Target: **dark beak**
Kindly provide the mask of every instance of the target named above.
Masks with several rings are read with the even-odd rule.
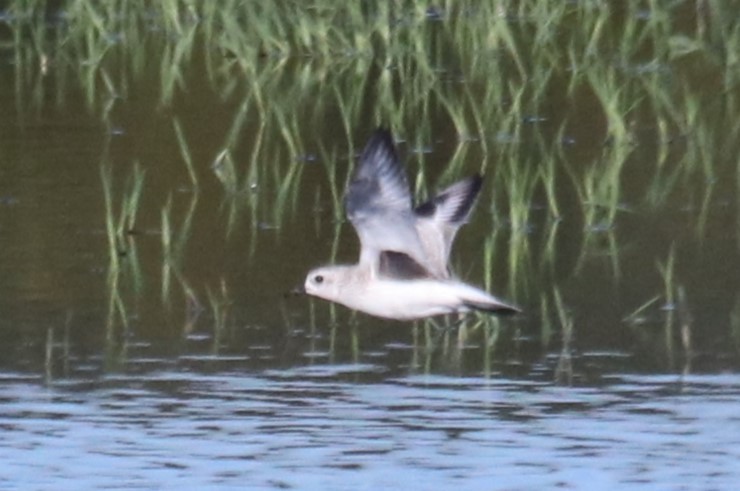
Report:
[[[306,293],[305,289],[303,285],[300,285],[287,292],[284,294],[284,298],[288,298],[294,296],[305,295]]]

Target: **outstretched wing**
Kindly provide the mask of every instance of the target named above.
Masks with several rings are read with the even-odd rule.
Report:
[[[359,163],[349,184],[345,200],[346,208],[350,219],[361,218],[368,212],[374,212],[378,210],[391,211],[398,213],[407,213],[411,211],[412,200],[407,179],[398,159],[390,132],[379,127],[374,133],[366,145],[360,157]]]
[[[377,274],[380,261],[380,254],[384,251],[391,251],[408,255],[415,262],[422,265],[426,263],[422,246],[415,226],[416,215],[412,207],[412,200],[406,176],[399,162],[390,132],[379,127],[373,134],[362,153],[357,167],[346,192],[345,203],[347,214],[359,237],[361,244],[360,263],[371,267],[371,271]]]
[[[449,276],[448,265],[449,257],[455,235],[461,226],[467,222],[481,188],[483,179],[481,175],[473,175],[448,187],[431,199],[417,207],[415,211],[417,218],[416,227],[425,251],[429,266],[439,276]]]

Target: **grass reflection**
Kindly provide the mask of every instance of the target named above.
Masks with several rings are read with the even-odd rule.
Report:
[[[16,111],[23,122],[51,103],[63,108],[71,94],[81,93],[88,111],[101,120],[109,138],[143,86],[155,92],[162,139],[174,141],[182,161],[176,172],[189,182],[189,203],[177,207],[178,181],[154,176],[161,161],[139,155],[121,191],[115,189],[111,163],[101,164],[110,275],[111,311],[125,323],[127,308],[119,293],[119,275],[127,267],[139,291],[144,277],[134,237],[141,206],[157,216],[161,237],[161,301],[169,306],[178,287],[190,305],[202,305],[203,288],[185,272],[197,213],[212,213],[211,198],[215,195],[225,219],[218,229],[225,242],[247,239],[248,264],[260,263],[258,243],[266,230],[276,231],[269,247],[281,247],[296,220],[311,221],[329,250],[327,261],[340,257],[344,238],[342,196],[358,149],[372,126],[390,124],[401,138],[414,191],[423,196],[434,186],[478,170],[486,174],[491,197],[482,199],[484,237],[471,260],[483,265],[483,283],[493,290],[502,276],[513,296],[532,310],[540,309],[542,340],[573,324],[562,317],[561,280],[581,277],[595,261],[609,261],[605,282],[625,285],[630,279],[625,248],[640,241],[622,230],[633,220],[689,207],[687,225],[697,241],[704,241],[718,206],[729,199],[736,215],[740,205],[738,94],[740,69],[734,47],[740,44],[740,32],[730,7],[721,3],[645,7],[639,2],[611,3],[542,1],[378,3],[316,1],[310,8],[296,0],[267,3],[241,1],[193,2],[183,0],[98,2],[67,0],[50,16],[48,4],[10,1],[1,19],[8,31],[1,53],[13,62]],[[219,145],[202,144],[205,124],[189,125],[187,107],[196,83],[206,83],[225,127]],[[503,337],[497,324],[480,326],[486,354],[481,362],[490,368],[495,344]],[[667,304],[681,291],[671,273],[683,259],[672,254],[662,271]],[[217,333],[225,319],[218,295],[235,287],[225,280],[219,293],[207,293]],[[320,329],[327,307],[310,303],[307,324]],[[327,324],[333,331],[342,321],[334,306],[329,306]],[[158,182],[150,200],[140,199],[145,181]],[[627,317],[636,318],[655,305],[649,300]],[[673,354],[672,335],[666,326],[665,350]],[[430,335],[426,326],[417,338],[425,347]],[[558,312],[559,322],[548,324],[552,311]],[[462,336],[480,329],[467,327]]]

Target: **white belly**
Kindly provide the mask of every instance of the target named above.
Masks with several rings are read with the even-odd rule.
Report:
[[[467,287],[461,284],[434,280],[375,280],[363,288],[344,298],[342,303],[351,308],[379,317],[403,320],[408,320],[452,313],[467,310],[464,306],[458,291],[458,286]]]

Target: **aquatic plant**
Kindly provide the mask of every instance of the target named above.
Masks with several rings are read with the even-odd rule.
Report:
[[[375,125],[391,125],[398,138],[414,192],[419,197],[468,173],[484,172],[486,184],[465,256],[476,255],[460,267],[493,288],[504,282],[521,304],[542,312],[528,320],[531,329],[549,340],[544,316],[557,306],[555,299],[542,304],[540,292],[599,270],[601,282],[624,287],[632,270],[624,256],[642,245],[625,230],[636,220],[682,211],[694,241],[702,242],[716,225],[718,208],[738,210],[740,124],[737,120],[740,78],[737,50],[740,34],[731,5],[711,3],[491,1],[454,1],[378,4],[288,0],[266,4],[250,1],[195,2],[188,0],[87,2],[71,0],[56,3],[13,1],[3,6],[0,57],[12,63],[14,109],[23,128],[48,106],[63,109],[80,96],[87,116],[101,123],[106,152],[113,152],[124,121],[147,121],[163,150],[155,156],[138,147],[119,150],[126,158],[104,154],[100,171],[110,271],[119,271],[125,253],[138,279],[160,266],[161,302],[172,302],[174,278],[185,296],[196,304],[200,287],[189,277],[190,247],[199,214],[207,215],[225,244],[243,239],[247,266],[260,261],[258,244],[280,247],[300,219],[311,224],[312,236],[330,259],[340,258],[352,235],[344,225],[343,194],[358,148]],[[161,236],[161,249],[140,259],[133,235],[143,214]],[[666,303],[692,291],[675,285],[670,272],[686,259],[679,255],[664,266]],[[652,289],[620,311],[634,322],[654,306]],[[310,325],[345,323],[346,315],[310,306]],[[676,237],[666,237],[656,247],[664,258]],[[146,118],[127,111],[145,97]],[[121,188],[117,175],[135,161]],[[115,294],[112,298],[123,318],[126,308]],[[568,324],[560,321],[547,329],[562,330]],[[491,330],[484,342],[501,338]],[[197,101],[207,98],[209,114]],[[112,276],[111,293],[121,287]],[[671,349],[667,327],[664,344]],[[146,175],[147,197],[141,196]],[[466,334],[479,337],[477,327]]]

